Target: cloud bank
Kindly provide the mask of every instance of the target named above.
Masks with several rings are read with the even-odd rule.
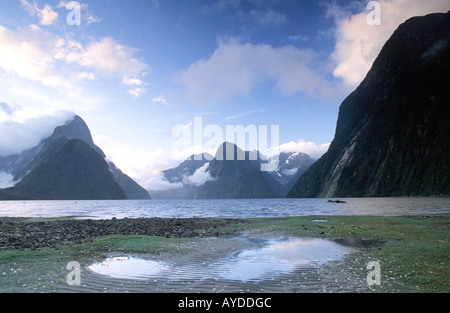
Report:
[[[135,57],[137,49],[123,45],[109,37],[93,40],[87,44],[83,44],[68,37],[60,37],[35,25],[31,25],[14,31],[0,25],[0,68],[8,74],[14,74],[49,87],[64,88],[68,90],[76,88],[79,82],[88,82],[103,77],[118,77],[125,87],[129,88],[129,92],[138,95],[143,94],[143,89],[138,93],[136,88],[143,88],[144,84],[142,80],[144,73],[148,68],[146,64]]]
[[[20,0],[20,1],[22,5],[25,9],[27,11],[32,15],[38,16],[40,20],[40,24],[43,25],[48,26],[52,25],[57,21],[58,17],[58,13],[54,11],[50,5],[45,5],[44,8],[40,9],[37,5],[36,1],[30,2],[26,0]]]
[[[190,176],[184,177],[184,178],[183,182],[186,184],[196,186],[200,186],[204,184],[209,181],[213,181],[216,179],[212,177],[208,171],[209,167],[209,162],[203,166],[196,170],[194,174]]]
[[[335,35],[336,45],[331,57],[335,64],[333,75],[338,78],[342,79],[347,86],[351,88],[357,87],[365,77],[382,48],[385,43],[401,23],[412,17],[424,15],[437,12],[441,12],[445,13],[450,10],[450,5],[448,0],[380,0],[381,20],[380,25],[369,25],[367,22],[367,16],[370,12],[364,6],[362,11],[356,14],[351,15],[345,12],[345,8],[337,6],[333,3],[327,7],[327,12],[328,16],[334,18],[336,23]]]
[[[6,156],[19,153],[25,150],[33,147],[39,144],[41,140],[50,136],[56,127],[64,124],[68,120],[74,116],[74,113],[61,111],[52,115],[33,118],[28,119],[22,122],[18,122],[10,120],[6,120],[0,123],[0,156]]]
[[[333,97],[336,93],[334,86],[325,79],[324,73],[320,71],[322,67],[317,54],[311,50],[301,50],[292,46],[274,47],[264,44],[242,43],[235,38],[227,42],[221,42],[219,46],[209,58],[200,60],[193,64],[186,70],[176,76],[175,80],[183,85],[189,98],[196,104],[207,105],[226,100],[239,95],[249,95],[259,86],[269,81],[275,81],[274,89],[284,95],[290,95],[302,92],[314,97]]]
[[[316,159],[320,158],[324,154],[329,150],[330,143],[322,144],[318,144],[311,142],[306,141],[302,139],[298,139],[300,140],[288,142],[276,148],[280,151],[293,153],[291,152],[299,152],[308,154],[311,158]]]
[[[14,178],[11,174],[0,171],[0,189],[11,187],[12,187],[16,184],[13,182],[13,178]]]

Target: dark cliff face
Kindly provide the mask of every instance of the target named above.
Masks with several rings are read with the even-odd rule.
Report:
[[[96,152],[104,158],[106,157],[102,150],[94,143],[89,129],[84,120],[80,116],[75,116],[74,119],[65,125],[56,128],[54,134],[60,134],[67,139],[79,139],[86,143]],[[127,199],[151,199],[149,193],[132,179],[121,171],[113,162],[108,161],[108,166],[115,180],[124,191]]]
[[[17,193],[29,196],[35,199],[58,200],[85,200],[126,199],[125,193],[114,179],[104,159],[85,142],[77,139],[71,139],[61,146],[57,147],[50,151],[45,159],[41,162],[13,188]]]
[[[450,89],[448,85],[448,79],[450,72],[450,12],[446,14],[433,14],[422,17],[411,18],[399,27],[385,45],[363,82],[341,105],[334,139],[327,153],[305,172],[289,193],[287,197],[336,197],[425,195],[450,194]]]

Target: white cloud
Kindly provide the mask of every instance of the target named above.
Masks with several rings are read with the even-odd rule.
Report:
[[[75,115],[71,112],[56,112],[54,115],[44,116],[28,119],[22,122],[18,122],[10,120],[7,120],[0,122],[0,156],[5,156],[19,153],[27,149],[29,149],[39,144],[42,139],[49,137],[52,133],[55,127],[63,124],[72,117]]]
[[[129,94],[136,98],[137,98],[141,97],[144,93],[145,95],[146,89],[141,87],[135,87],[137,88],[129,89],[128,92]]]
[[[91,15],[87,15],[85,21],[86,24],[98,23],[102,21],[102,19],[96,16]]]
[[[102,72],[117,74],[122,75],[124,79],[128,80],[133,79],[132,83],[138,79],[137,76],[143,71],[148,68],[146,64],[136,59],[133,54],[138,50],[117,43],[113,38],[107,37],[98,41],[94,41],[85,48],[73,52],[71,56],[71,60],[83,66],[90,67]]]
[[[82,23],[88,25],[94,23],[98,23],[102,21],[102,19],[92,14],[92,12],[90,11],[87,3],[81,3]],[[66,6],[70,3],[67,1],[60,0],[59,4],[56,6],[59,8],[69,8]]]
[[[131,86],[131,89],[128,90],[128,93],[133,96],[133,97],[138,98],[146,92],[146,88],[143,86],[147,85],[141,79],[135,78],[129,78],[126,75],[123,79],[123,83],[126,85]]]
[[[180,149],[173,147],[170,149],[158,149],[150,151],[139,148],[133,147],[126,143],[114,140],[104,135],[94,133],[92,134],[95,144],[101,148],[109,160],[110,160],[125,173],[146,189],[156,191],[161,190],[174,189],[182,187],[182,183],[173,184],[164,179],[162,171],[176,167],[190,156],[204,152],[202,145],[194,145]],[[204,167],[193,175],[189,177],[185,177],[185,183],[194,184],[200,184],[208,180],[212,180],[212,176],[208,178],[209,174],[206,167]],[[216,150],[206,152],[214,154]],[[191,123],[184,126],[190,127]]]
[[[39,17],[40,21],[39,23],[42,25],[49,26],[54,24],[58,18],[58,13],[54,11],[50,5],[45,5],[43,9],[39,9],[35,1],[31,3],[26,0],[20,0],[20,1],[22,5],[31,15],[35,15]]]
[[[57,74],[54,68],[54,55],[58,47],[59,42],[57,37],[48,32],[44,31],[34,24],[26,28],[14,32],[0,25],[0,68],[6,72],[16,74],[23,78],[26,78],[34,81],[38,81],[47,86],[60,87],[67,86],[67,80]]]
[[[298,139],[300,140],[290,142],[280,145],[277,149],[284,152],[299,152],[308,154],[311,158],[316,159],[320,158],[324,154],[329,150],[330,143],[322,144],[317,144],[312,142],[308,142],[302,139]]]
[[[145,84],[142,80],[143,71],[148,68],[146,64],[136,59],[134,55],[137,50],[118,43],[112,38],[105,38],[98,40],[94,40],[86,46],[67,37],[63,38],[42,29],[35,24],[13,31],[0,25],[0,69],[9,74],[14,74],[49,87],[66,89],[66,93],[72,93],[79,87],[78,83],[84,81],[93,81],[100,76],[119,77],[123,85],[129,88],[129,92],[134,96],[141,96],[145,91]]]
[[[128,76],[125,76],[123,79],[123,83],[126,85],[135,85],[140,86],[144,85],[144,82],[141,80],[137,78],[128,78]]]
[[[81,114],[81,112],[87,112],[99,109],[103,105],[107,103],[107,99],[103,98],[96,90],[88,90],[80,86],[73,85],[66,88],[63,87],[57,88],[50,86],[44,86],[39,82],[29,81],[21,78],[15,75],[9,75],[0,71],[0,85],[2,89],[0,100],[9,104],[15,104],[15,109],[12,115],[3,114],[0,109],[0,121],[7,119],[19,122],[35,117],[52,114],[56,111],[64,110],[77,112]],[[78,78],[82,81],[86,78]]]
[[[100,40],[91,42],[86,48],[77,43],[70,43],[66,51],[60,57],[70,63],[75,63],[94,70],[104,75],[118,75],[122,77],[122,82],[128,86],[132,86],[128,92],[133,96],[138,97],[145,93],[144,83],[140,77],[145,74],[142,72],[148,68],[148,66],[134,57],[134,53],[138,50],[117,43],[113,38],[106,37]]]
[[[447,12],[450,8],[449,0],[431,0],[427,1],[417,0],[380,0],[381,16],[381,25],[376,25],[372,26],[367,23],[367,15],[371,12],[364,7],[359,13],[353,15],[334,5],[328,9],[329,16],[334,18],[336,22],[335,36],[336,40],[335,52],[331,56],[336,65],[333,72],[334,76],[342,79],[351,88],[355,88],[364,78],[381,50],[382,47],[399,25],[411,17],[424,15],[436,12]]]
[[[189,185],[200,186],[204,184],[209,181],[213,181],[216,179],[212,177],[208,171],[209,167],[209,163],[205,163],[204,166],[203,166],[196,170],[194,174],[190,176],[186,177],[184,177],[183,182],[184,183]]]
[[[202,59],[193,64],[186,70],[178,75],[175,80],[183,85],[188,95],[193,102],[204,105],[222,101],[240,95],[249,95],[258,85],[268,81],[275,81],[275,89],[282,94],[292,94],[303,92],[315,97],[332,97],[338,92],[336,88],[330,84],[320,72],[321,65],[315,52],[311,50],[300,50],[292,46],[285,46],[278,48],[267,45],[256,45],[248,43],[242,44],[235,38],[226,43],[222,42],[209,59]]]
[[[22,120],[51,113],[60,110],[70,110],[79,112],[85,110],[94,110],[105,101],[98,94],[86,89],[84,82],[92,82],[100,75],[92,69],[72,65],[68,60],[78,49],[82,48],[82,44],[66,38],[62,38],[42,29],[37,24],[18,29],[14,31],[0,25],[0,84],[2,88],[1,102],[17,104],[14,114],[14,120]],[[0,120],[5,119],[5,114],[0,114]]]
[[[181,187],[182,185],[171,184],[163,179],[162,171],[171,168],[175,167],[185,160],[189,156],[192,151],[168,151],[160,149],[149,151],[133,147],[128,144],[112,139],[104,135],[93,133],[92,135],[95,143],[103,150],[108,159],[115,163],[122,171],[132,178],[143,187],[149,190],[164,190],[164,189]]]
[[[153,104],[154,103],[156,103],[163,104],[164,106],[171,107],[173,106],[169,104],[167,100],[167,98],[166,100],[163,96],[159,96],[152,99]]]
[[[13,178],[14,178],[11,174],[3,172],[0,171],[0,189],[4,188],[13,187],[15,184],[15,182],[13,182]]]

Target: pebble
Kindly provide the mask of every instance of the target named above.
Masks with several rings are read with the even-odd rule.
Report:
[[[48,247],[54,248],[75,243],[79,243],[99,236],[114,235],[141,235],[158,236],[170,238],[179,238],[212,237],[221,235],[216,228],[228,225],[234,223],[242,223],[242,220],[230,219],[172,218],[140,218],[132,219],[128,218],[120,219],[114,218],[110,220],[72,219],[67,219],[33,222],[28,221],[24,218],[0,217],[0,250],[11,250],[36,249]]]

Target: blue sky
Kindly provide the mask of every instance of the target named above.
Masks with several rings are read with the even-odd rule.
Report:
[[[193,130],[194,117],[203,117],[203,125],[218,125],[225,130],[227,125],[280,125],[279,144],[286,150],[306,152],[317,158],[324,153],[333,138],[340,103],[361,82],[384,43],[396,28],[409,17],[434,12],[447,12],[450,8],[448,1],[390,0],[379,1],[381,25],[370,25],[366,18],[373,10],[367,8],[368,1],[222,0],[80,0],[81,25],[67,24],[68,0],[5,0],[0,3],[0,155],[10,154],[31,146],[47,135],[53,127],[68,118],[72,112],[83,117],[91,129],[95,141],[116,164],[148,189],[155,189],[159,187],[158,172],[175,165],[191,153],[200,152],[203,147],[193,144],[182,151],[173,149],[176,140],[170,133],[177,124]]]

